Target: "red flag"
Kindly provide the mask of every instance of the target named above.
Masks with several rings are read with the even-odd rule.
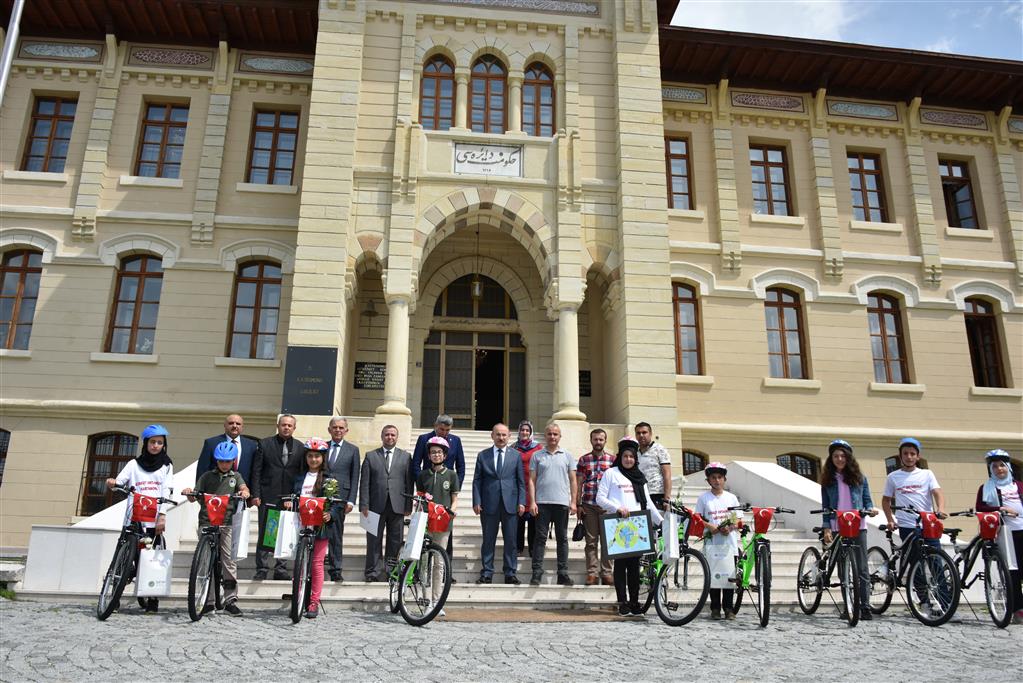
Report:
[[[207,514],[211,526],[220,526],[223,524],[227,509],[230,502],[230,495],[221,495],[217,496],[209,494],[204,494]]]
[[[299,503],[299,513],[302,526],[318,526],[323,524],[323,515],[326,498],[301,497]]]
[[[448,531],[449,525],[451,520],[451,516],[445,507],[431,502],[428,505],[428,514],[427,527],[428,531],[436,533],[442,533]]]
[[[133,493],[132,510],[131,520],[134,522],[153,523],[156,521],[158,506],[158,499],[137,493]]]
[[[978,512],[976,516],[979,524],[981,537],[986,540],[996,540],[1001,522],[1000,515],[996,512]]]

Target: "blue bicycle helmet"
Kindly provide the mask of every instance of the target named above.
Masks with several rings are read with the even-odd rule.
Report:
[[[1010,456],[1008,452],[1002,449],[994,449],[987,452],[984,459],[989,463],[995,461],[1010,462]]]
[[[232,461],[236,460],[238,454],[234,444],[228,441],[225,441],[220,443],[215,447],[213,455],[216,460],[221,461]]]
[[[153,424],[146,427],[142,432],[141,437],[143,441],[155,436],[169,437],[169,432],[165,427],[159,424]]]
[[[899,446],[900,451],[902,447],[908,445],[914,446],[918,453],[922,453],[922,446],[919,440],[915,438],[911,437],[905,437],[900,441]]]
[[[828,446],[828,453],[830,457],[836,449],[841,448],[851,455],[853,452],[853,447],[846,441],[842,439],[834,439]]]

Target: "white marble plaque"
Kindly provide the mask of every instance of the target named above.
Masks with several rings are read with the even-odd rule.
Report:
[[[521,177],[522,173],[522,146],[487,145],[460,143],[455,143],[454,150],[454,174],[470,174]]]

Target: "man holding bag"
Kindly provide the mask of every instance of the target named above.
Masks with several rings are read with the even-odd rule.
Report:
[[[259,526],[256,556],[256,571],[253,578],[258,581],[267,579],[274,548],[273,544],[264,544],[268,519],[272,518],[279,519],[280,496],[291,494],[293,480],[304,458],[305,448],[293,435],[296,425],[296,417],[283,413],[277,420],[277,433],[261,441],[253,469],[253,505],[259,505]],[[278,558],[273,563],[273,580],[291,580],[286,561]],[[271,534],[275,542],[277,534]]]

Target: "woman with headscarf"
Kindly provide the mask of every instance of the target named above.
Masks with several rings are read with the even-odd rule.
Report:
[[[530,462],[533,455],[542,448],[542,444],[536,443],[532,438],[534,432],[533,425],[527,420],[522,420],[518,426],[518,438],[512,447],[520,454],[524,472],[524,480],[528,482],[530,475]],[[535,533],[535,521],[530,512],[532,500],[529,495],[529,489],[527,485],[526,490],[527,497],[525,507],[526,512],[518,518],[518,554],[522,556],[524,549],[531,554]]]
[[[638,467],[638,457],[639,443],[628,437],[619,440],[617,455],[613,466],[604,473],[598,488],[595,503],[609,513],[616,513],[621,517],[629,517],[631,513],[649,510],[654,524],[659,525],[662,518],[656,506],[650,504],[650,496],[646,478]],[[643,612],[638,601],[640,577],[640,556],[614,559],[614,583],[619,604],[618,611],[619,616],[642,616]]]
[[[1014,607],[1016,608],[1013,623],[1023,623],[1023,501],[1023,483],[1014,477],[1009,454],[1005,450],[997,449],[987,452],[985,459],[990,478],[979,488],[975,507],[978,512],[1002,511],[1006,534],[1011,534],[1011,545],[1014,549],[1016,569],[1010,571]],[[1012,565],[1011,558],[1005,558],[1008,564]]]

